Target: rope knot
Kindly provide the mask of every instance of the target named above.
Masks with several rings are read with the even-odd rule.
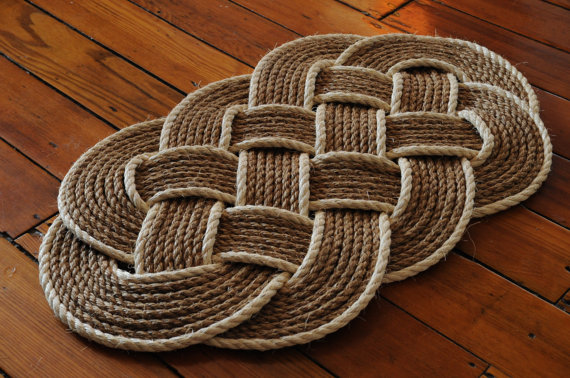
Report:
[[[312,341],[344,326],[367,305],[382,282],[398,281],[419,273],[439,261],[459,241],[470,219],[509,208],[535,192],[549,171],[552,151],[548,135],[539,117],[536,96],[525,78],[504,59],[478,45],[458,40],[407,35],[385,35],[367,38],[345,35],[303,37],[274,50],[260,61],[253,74],[213,83],[187,96],[166,118],[133,125],[98,143],[75,163],[62,184],[58,203],[61,214],[44,240],[40,255],[41,283],[56,314],[73,329],[105,345],[132,350],[163,351],[200,343],[229,348],[272,349]]]

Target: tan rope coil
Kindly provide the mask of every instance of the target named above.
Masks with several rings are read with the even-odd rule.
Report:
[[[45,238],[40,252],[40,280],[52,309],[60,319],[79,334],[111,347],[147,351],[164,351],[201,343],[227,348],[272,349],[315,340],[347,324],[366,306],[382,282],[397,281],[421,272],[442,258],[458,241],[471,218],[496,212],[522,201],[536,191],[551,167],[551,144],[539,116],[537,98],[525,78],[505,60],[479,45],[458,40],[404,35],[386,35],[368,38],[349,35],[327,35],[303,38],[281,46],[262,59],[251,76],[241,76],[214,83],[189,95],[164,119],[140,123],[114,134],[87,151],[73,166],[61,186],[59,198],[60,215]]]

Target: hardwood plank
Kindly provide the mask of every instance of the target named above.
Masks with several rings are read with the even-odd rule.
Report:
[[[365,0],[343,0],[341,1],[352,6],[362,11],[367,13],[371,16],[375,18],[380,18],[393,11],[407,2],[409,0],[395,0],[387,1]]]
[[[162,354],[160,356],[184,376],[193,377],[310,377],[332,377],[327,371],[317,365],[296,349],[290,348],[264,352],[252,351],[217,349],[202,345],[198,345],[178,351]]]
[[[570,206],[568,206],[568,198],[570,198],[570,189],[568,185],[570,181],[570,160],[554,155],[552,161],[552,169],[547,179],[538,192],[527,200],[524,205],[533,210],[541,214],[566,227],[570,227]]]
[[[97,114],[118,126],[123,127],[150,118],[167,114],[170,109],[183,98],[182,94],[167,86],[136,68],[114,54],[75,32],[31,5],[17,0],[5,0],[0,15],[0,50],[14,60],[47,82],[78,101]]]
[[[187,93],[195,90],[198,84],[203,85],[229,77],[251,72],[251,68],[161,20],[130,2],[108,0],[81,2],[71,2],[67,0],[39,0],[34,3],[69,24],[75,27],[106,46]],[[183,14],[190,15],[194,18],[195,12],[186,6]],[[204,26],[211,27],[215,23],[207,22]],[[194,24],[200,20],[193,19]]]
[[[570,290],[568,290],[565,294],[556,304],[557,308],[558,307],[567,313],[570,314]],[[569,268],[570,270],[570,267],[568,267]]]
[[[464,252],[499,271],[523,286],[528,288],[555,303],[570,286],[570,273],[564,268],[570,265],[570,231],[520,206],[511,209],[491,216],[476,220],[470,226],[457,247]]]
[[[533,84],[567,99],[570,98],[570,82],[560,79],[566,77],[569,65],[569,55],[566,53],[508,31],[437,3],[430,1],[420,0],[406,6],[383,21],[388,24],[402,28],[408,32],[420,34],[455,37],[476,42],[503,56],[519,69],[529,80]]]
[[[538,88],[534,88],[540,103],[541,109],[541,118],[549,132],[553,146],[553,152],[570,159],[570,129],[567,125],[567,122],[570,118],[570,101],[569,101]]]
[[[566,9],[569,9],[570,11],[570,0],[542,0],[551,4],[557,5]]]
[[[70,100],[59,94],[4,58],[0,58],[0,80],[3,86],[3,90],[0,94],[0,136],[54,175],[62,179],[74,161],[87,149],[103,138],[114,132],[112,128]]]
[[[227,0],[132,0],[137,4],[191,34],[208,43],[253,66],[270,50],[288,41],[298,38],[299,35],[249,11]]]
[[[400,32],[400,31],[379,21],[365,15],[345,5],[335,1],[325,0],[308,1],[298,0],[283,2],[269,2],[262,0],[238,0],[237,3],[278,23],[302,35],[336,33],[351,33],[369,36],[388,33]]]
[[[481,377],[486,378],[508,378],[509,376],[493,366],[490,366]]]
[[[477,264],[455,254],[450,254],[446,260],[415,278],[385,288],[380,293],[385,297],[411,314],[506,373],[519,376],[561,376],[570,368],[568,357],[570,351],[570,317],[559,309],[520,288]]]
[[[5,232],[12,237],[17,236],[57,211],[57,205],[56,201],[59,182],[6,143],[0,140],[0,232]]]
[[[488,367],[486,363],[442,336],[385,300],[379,299],[371,302],[363,313],[346,327],[320,341],[314,342],[304,348],[308,354],[339,376],[365,377],[370,376],[423,376],[421,377],[441,376],[442,372],[449,376],[466,377],[477,377]]]
[[[151,354],[129,353],[102,347],[67,331],[62,323],[55,318],[45,299],[38,282],[38,270],[37,265],[3,238],[0,241],[0,288],[0,332],[1,366],[9,375],[35,377],[40,376],[79,376],[84,377],[111,376],[173,376],[169,369]]]
[[[484,20],[542,42],[567,51],[570,50],[570,40],[568,32],[568,25],[570,25],[570,13],[559,7],[542,1],[530,0],[509,0],[505,1],[485,0],[472,1],[468,0],[438,0],[453,8],[457,9]]]
[[[37,259],[38,258],[40,246],[44,236],[47,234],[49,228],[58,215],[56,215],[43,222],[33,229],[22,235],[14,241]]]

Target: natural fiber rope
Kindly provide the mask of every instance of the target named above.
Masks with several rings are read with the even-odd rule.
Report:
[[[61,186],[58,202],[60,214],[44,239],[40,252],[40,280],[51,308],[60,319],[79,334],[108,346],[141,351],[165,351],[200,343],[221,347],[263,350],[310,342],[344,326],[364,309],[382,282],[398,281],[421,272],[443,258],[460,239],[470,219],[502,210],[527,198],[538,189],[550,170],[552,147],[539,115],[538,101],[526,79],[508,62],[481,46],[460,40],[404,35],[385,35],[367,38],[347,34],[305,37],[279,47],[260,60],[253,74],[217,82],[188,95],[166,118],[134,125],[98,143],[74,164]]]

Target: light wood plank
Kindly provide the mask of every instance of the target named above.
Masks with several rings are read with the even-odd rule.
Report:
[[[473,221],[457,247],[462,251],[472,256],[533,291],[554,302],[570,287],[570,273],[564,268],[570,264],[570,231],[553,223],[521,206],[487,217]]]
[[[477,264],[455,254],[450,254],[447,259],[414,279],[409,279],[381,290],[381,294],[419,319],[506,373],[518,376],[562,376],[570,367],[570,343],[570,316],[554,306],[544,301]]]
[[[7,374],[20,377],[59,376],[93,377],[110,376],[123,376],[168,377],[175,375],[151,354],[129,353],[102,347],[66,330],[64,325],[56,319],[48,305],[38,282],[38,270],[36,264],[4,239],[0,239],[0,311],[0,345],[1,355],[0,364]]]
[[[14,237],[24,232],[56,212],[58,207],[56,202],[59,182],[6,143],[0,140],[0,231],[5,232]]]
[[[0,48],[5,54],[69,96],[75,99],[97,114],[119,127],[123,127],[146,119],[165,115],[177,103],[182,99],[183,95],[141,71],[109,51],[97,45],[31,5],[17,0],[4,0],[0,14]]]
[[[107,0],[82,2],[78,1],[71,2],[67,0],[39,0],[34,3],[98,41],[133,62],[186,92],[190,92],[196,89],[198,85],[203,85],[232,76],[244,74],[251,72],[251,68],[152,15],[131,2]],[[182,13],[191,16],[196,14],[191,7],[186,7]],[[209,27],[215,24],[211,22],[204,25]],[[199,23],[195,18],[192,22]]]
[[[411,33],[454,37],[476,42],[505,57],[525,75],[532,84],[551,92],[562,96],[566,99],[570,98],[570,82],[560,79],[567,76],[568,54],[538,42],[531,40],[445,6],[431,1],[420,0],[406,6],[399,11],[384,20],[388,24],[399,27]]]

